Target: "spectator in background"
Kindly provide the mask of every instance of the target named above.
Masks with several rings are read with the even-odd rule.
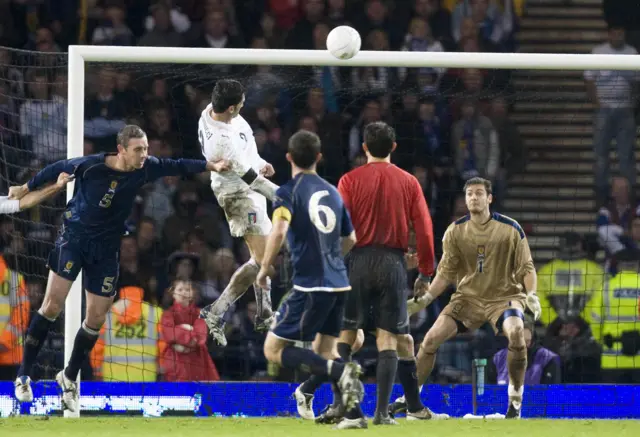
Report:
[[[118,300],[114,303],[100,332],[100,337],[91,352],[89,361],[97,379],[108,382],[157,382],[159,375],[159,359],[166,345],[160,337],[162,310],[158,307],[143,301],[144,291],[141,287],[129,286],[119,289]],[[135,366],[130,365],[135,362]]]
[[[366,0],[364,7],[364,13],[360,13],[358,18],[354,20],[355,27],[359,30],[361,34],[365,35],[376,29],[383,30],[388,36],[392,49],[397,50],[400,46],[405,33],[403,29],[389,17],[389,10],[386,4],[381,0]]]
[[[195,284],[187,281],[176,280],[165,294],[167,310],[163,312],[160,324],[160,337],[167,345],[160,358],[160,366],[164,381],[173,382],[208,381],[219,381],[220,377],[206,347],[208,330],[203,320],[199,318],[198,295],[198,290]]]
[[[506,36],[510,29],[505,27],[505,23],[498,7],[493,3],[489,4],[489,0],[461,0],[452,13],[452,32],[454,41],[459,42],[461,38],[461,26],[462,20],[466,17],[470,17],[474,22],[479,34],[481,40],[485,40],[490,42],[499,46],[504,42]]]
[[[431,28],[433,37],[443,43],[445,47],[452,45],[451,19],[451,15],[449,11],[441,5],[441,0],[414,0],[414,17],[418,17],[428,22],[430,28]]]
[[[308,116],[315,120],[322,143],[322,151],[323,159],[319,166],[319,172],[330,182],[336,185],[339,179],[346,170],[345,164],[348,162],[347,151],[341,140],[342,130],[342,118],[337,114],[331,113],[326,109],[323,90],[318,88],[310,88],[307,93],[307,105],[301,117]]]
[[[13,380],[17,377],[19,367],[22,362],[23,350],[21,341],[27,330],[29,321],[30,305],[24,276],[18,271],[11,268],[5,260],[4,256],[0,255],[0,381]]]
[[[587,94],[596,107],[594,119],[594,148],[596,156],[596,173],[595,177],[598,200],[601,206],[606,202],[608,191],[607,183],[609,179],[609,153],[612,141],[615,137],[621,173],[628,181],[633,191],[636,184],[636,167],[635,154],[636,126],[634,114],[635,97],[639,78],[638,73],[634,71],[586,70],[584,76],[586,83]],[[613,25],[609,27],[607,42],[597,46],[592,50],[592,54],[614,54],[637,55],[636,49],[625,43],[625,29],[619,26]]]
[[[585,320],[579,317],[557,318],[548,327],[543,342],[544,347],[558,355],[562,364],[563,383],[597,383],[601,381],[600,366],[602,349],[595,338],[589,325]]]
[[[290,49],[310,50],[314,48],[314,27],[324,19],[325,5],[324,0],[302,0],[303,10],[304,16],[296,22],[292,29],[288,32],[285,43],[285,48]],[[290,8],[294,8],[294,4],[290,2]]]
[[[562,381],[560,357],[555,353],[541,346],[538,342],[535,335],[534,322],[529,315],[525,316],[524,331],[525,342],[527,349],[527,366],[525,374],[525,383],[528,387],[530,385],[551,384],[560,384]],[[508,349],[504,348],[497,352],[489,362],[487,369],[487,381],[491,384],[505,385],[509,383],[507,360]]]
[[[527,151],[524,144],[517,127],[509,118],[508,107],[506,100],[502,97],[498,97],[492,100],[489,112],[489,117],[497,133],[500,146],[500,158],[501,179],[505,182],[515,175],[523,173],[526,169],[527,157]]]
[[[542,310],[540,322],[548,326],[558,318],[565,320],[575,317],[580,316],[587,321],[591,321],[591,302],[594,296],[601,293],[605,278],[604,270],[596,263],[587,258],[582,237],[574,232],[568,232],[560,236],[556,257],[538,270],[538,283],[537,292],[540,299]]]
[[[379,100],[375,99],[371,99],[366,102],[360,116],[349,132],[349,153],[348,157],[350,162],[354,160],[356,156],[364,154],[362,147],[364,140],[364,129],[368,124],[382,120],[381,107]]]
[[[229,31],[229,23],[228,18],[223,10],[218,9],[214,9],[204,17],[204,27],[203,31],[196,40],[193,45],[195,47],[222,48],[240,48],[244,47],[243,41],[238,37],[232,36]]]
[[[176,192],[179,179],[174,176],[168,176],[157,180],[153,183],[152,187],[145,200],[143,211],[143,215],[152,218],[156,227],[156,236],[159,237],[164,234],[164,224],[167,218],[173,215],[175,212],[172,200]],[[151,156],[157,156],[151,154]]]
[[[144,26],[146,31],[150,32],[158,28],[159,21],[165,21],[165,16],[158,17],[158,11],[164,15],[166,11],[169,24],[172,29],[181,34],[186,32],[190,29],[191,25],[190,19],[186,14],[182,12],[180,8],[175,5],[173,0],[156,0],[149,9],[151,14],[145,18]],[[164,28],[165,26],[160,27]]]
[[[346,24],[348,25],[347,13],[346,8],[346,0],[327,0],[327,9],[326,14],[329,25],[330,24],[331,28]]]
[[[28,88],[31,98],[23,103],[20,109],[20,135],[31,144],[31,149],[35,156],[47,162],[55,161],[66,158],[66,104],[57,99],[53,98],[49,88],[49,80],[44,69],[32,70],[32,75],[28,84]]]
[[[165,3],[159,2],[152,5],[150,9],[151,14],[146,21],[148,27],[146,32],[138,41],[138,46],[178,47],[183,46],[184,42],[182,33],[178,31],[172,21],[171,13],[173,12]],[[176,11],[178,24],[184,28],[186,24],[186,29],[182,30],[183,33],[191,26],[187,17]],[[185,23],[180,23],[182,16],[185,20]]]
[[[89,91],[89,98],[85,105],[85,136],[96,140],[97,141],[102,140],[103,147],[101,149],[113,148],[113,141],[116,135],[126,124],[124,120],[126,112],[124,104],[116,93],[115,86],[115,72],[107,68],[102,68],[91,86],[93,89]]]
[[[133,45],[134,37],[132,31],[126,24],[126,12],[124,8],[120,6],[112,5],[105,8],[104,17],[101,24],[94,30],[92,38],[92,44],[97,45],[110,45],[129,46]]]
[[[408,32],[400,51],[423,52],[443,52],[444,48],[440,41],[434,39],[431,30],[427,21],[421,18],[414,18],[410,23]],[[434,68],[433,71],[437,76],[434,82],[435,89],[437,89],[441,76],[446,72],[446,68]],[[398,67],[398,75],[401,82],[406,79],[408,69],[404,67]]]
[[[395,83],[395,69],[387,67],[361,67],[359,68],[353,68],[351,72],[351,92],[357,95],[380,94],[388,91],[391,86]],[[374,30],[367,35],[364,43],[365,50],[386,51],[390,50],[387,34],[381,30]]]
[[[626,249],[616,253],[617,265],[616,275],[607,279],[602,293],[595,296],[592,302],[593,321],[592,327],[595,338],[599,341],[603,349],[602,362],[603,378],[605,383],[628,384],[640,384],[640,314],[639,307],[640,261],[640,250],[634,249]]]
[[[478,176],[494,181],[499,167],[500,151],[497,134],[490,120],[479,113],[475,101],[468,99],[462,103],[462,119],[454,124],[451,141],[453,150],[456,170],[463,183],[470,178]]]
[[[604,249],[608,258],[627,247],[630,243],[626,235],[627,230],[629,229],[632,218],[640,213],[640,207],[633,205],[631,199],[631,192],[628,180],[624,177],[616,176],[612,178],[611,189],[611,200],[609,204],[600,208],[596,221],[596,227],[598,234],[600,244]]]

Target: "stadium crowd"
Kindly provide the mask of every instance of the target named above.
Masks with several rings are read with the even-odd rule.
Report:
[[[465,214],[464,198],[459,195],[463,181],[474,176],[486,177],[494,183],[498,211],[510,176],[525,169],[526,151],[514,123],[509,119],[511,87],[509,71],[440,69],[301,67],[205,65],[201,66],[88,64],[87,74],[84,153],[115,151],[115,134],[126,124],[140,124],[148,134],[150,155],[161,157],[202,157],[195,127],[216,79],[230,76],[242,80],[247,88],[244,116],[251,124],[261,156],[276,167],[274,182],[281,184],[290,177],[284,154],[289,136],[301,127],[319,134],[323,144],[320,174],[335,184],[346,171],[363,164],[362,131],[365,124],[382,119],[395,127],[399,141],[393,162],[418,177],[432,212],[437,243],[450,221]],[[237,48],[282,48],[322,50],[330,28],[347,23],[362,33],[363,49],[382,50],[479,52],[514,51],[521,0],[422,0],[400,1],[366,0],[235,1],[225,0],[92,0],[16,0],[1,2],[0,9],[8,20],[0,35],[0,117],[2,193],[12,184],[25,182],[48,162],[66,157],[67,96],[66,47],[72,44]],[[268,367],[262,352],[263,336],[252,329],[256,309],[252,294],[237,302],[227,318],[229,344],[224,350],[206,343],[206,333],[187,347],[205,351],[199,373],[177,375],[171,364],[179,334],[162,331],[164,326],[178,326],[170,318],[215,301],[237,267],[249,257],[244,244],[230,237],[224,216],[203,176],[187,181],[168,176],[142,190],[128,225],[131,232],[122,239],[120,294],[112,312],[123,325],[139,323],[127,320],[122,307],[165,320],[143,334],[155,342],[155,348],[127,352],[155,355],[155,365],[135,374],[126,369],[106,375],[100,364],[104,358],[104,345],[97,346],[82,377],[117,380],[286,379],[293,377]],[[28,313],[40,307],[46,281],[45,260],[57,233],[65,196],[59,196],[44,205],[13,217],[0,216],[0,270],[19,272],[23,306],[12,308],[18,338],[28,325]],[[447,342],[438,356],[435,382],[469,382],[473,357],[491,357],[506,345],[488,329]],[[63,321],[59,318],[58,336],[50,336],[34,379],[51,378],[62,367]],[[418,345],[449,297],[445,297],[411,318],[412,333]],[[0,336],[0,379],[10,379],[21,359],[18,344],[8,349]],[[543,382],[590,381],[582,370],[558,364],[550,367]],[[289,271],[283,259],[273,285],[274,305],[287,292]],[[356,358],[370,369],[376,356],[369,343]],[[546,345],[560,355],[570,347],[557,334]],[[526,325],[532,335],[531,354],[541,346],[532,323]],[[185,299],[179,280],[192,280],[196,285]],[[489,375],[498,380],[499,370],[490,368]]]

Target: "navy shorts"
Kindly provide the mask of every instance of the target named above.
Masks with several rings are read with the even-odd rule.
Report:
[[[70,281],[75,281],[80,271],[84,270],[84,289],[93,294],[108,297],[114,297],[117,291],[117,284],[119,273],[119,249],[103,250],[95,246],[81,247],[80,244],[69,239],[63,233],[56,241],[53,249],[49,255],[47,264],[49,269],[58,275]]]
[[[293,289],[282,302],[276,314],[276,322],[271,332],[279,338],[292,341],[309,342],[314,340],[317,333],[337,337],[341,331],[345,296],[344,292],[304,292]]]

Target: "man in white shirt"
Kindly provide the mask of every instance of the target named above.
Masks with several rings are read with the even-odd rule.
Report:
[[[637,71],[591,70],[584,73],[589,98],[596,106],[596,111],[594,119],[594,146],[596,157],[596,182],[600,206],[605,203],[609,193],[609,153],[612,140],[616,139],[617,150],[620,167],[620,173],[628,180],[633,193],[636,184],[635,155],[636,126],[634,112],[635,98],[639,76]],[[608,42],[598,45],[592,50],[593,54],[632,55],[637,55],[636,49],[625,42],[625,29],[620,26],[613,25],[609,27]]]
[[[199,121],[198,134],[205,159],[226,159],[231,165],[232,171],[211,175],[211,187],[225,213],[232,237],[244,237],[252,258],[235,272],[225,290],[215,303],[206,307],[201,311],[200,316],[205,320],[214,339],[221,347],[226,345],[223,317],[231,305],[253,284],[256,296],[257,312],[254,328],[258,331],[267,331],[271,323],[272,315],[270,289],[264,289],[254,283],[260,268],[259,262],[263,257],[267,237],[271,230],[271,222],[267,214],[267,199],[272,200],[278,186],[264,178],[274,175],[274,168],[259,156],[251,127],[239,114],[245,99],[244,90],[241,84],[235,80],[225,79],[217,82],[212,94],[212,101],[203,112]]]
[[[18,200],[12,194],[14,188],[20,188],[18,187],[11,187],[8,196],[0,196],[0,214],[13,214],[33,207],[41,203],[48,198],[61,190],[65,187],[67,183],[73,179],[73,177],[66,173],[61,173],[58,178],[56,183],[39,190],[28,193]]]

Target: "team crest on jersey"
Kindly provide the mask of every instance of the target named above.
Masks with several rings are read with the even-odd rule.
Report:
[[[477,248],[477,271],[482,274],[485,258],[485,246],[483,245],[478,245]]]
[[[257,215],[255,212],[252,212],[248,213],[248,218],[249,224],[256,224],[257,222]]]
[[[68,261],[65,265],[64,269],[63,270],[64,273],[71,273],[71,269],[72,269],[74,264],[72,261]]]
[[[111,181],[110,185],[110,189],[113,190],[115,190],[118,184],[118,182],[114,180],[115,181]]]

